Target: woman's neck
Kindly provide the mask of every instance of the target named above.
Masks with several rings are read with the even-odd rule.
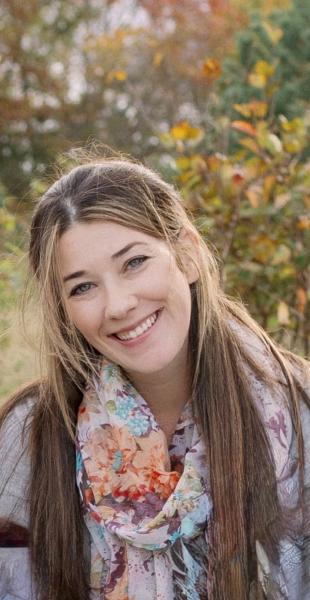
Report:
[[[191,367],[187,357],[185,361],[178,361],[178,364],[171,365],[166,369],[162,371],[149,374],[137,373],[130,374],[129,376],[134,386],[148,404],[159,425],[163,430],[169,440],[174,430],[179,418],[186,403],[191,397]]]

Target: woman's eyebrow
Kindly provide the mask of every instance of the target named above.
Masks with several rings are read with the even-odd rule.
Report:
[[[78,271],[73,273],[72,273],[64,277],[63,280],[64,283],[72,279],[83,277],[86,273],[85,271]]]
[[[143,242],[134,242],[130,243],[118,251],[114,254],[113,254],[111,258],[114,259],[118,258],[126,253],[135,246],[138,245],[145,245],[145,243]]]
[[[145,245],[145,243],[143,242],[133,242],[126,245],[126,246],[122,248],[111,256],[112,259],[116,259],[125,254],[136,245]],[[83,270],[79,270],[81,271],[74,272],[68,275],[63,278],[63,282],[65,283],[70,280],[82,277],[87,273]]]

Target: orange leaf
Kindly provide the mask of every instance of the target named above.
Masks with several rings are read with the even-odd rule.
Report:
[[[231,126],[232,128],[254,137],[256,135],[256,131],[254,127],[251,124],[246,121],[236,120],[237,121],[232,121]]]
[[[117,70],[114,70],[110,71],[107,75],[107,81],[110,82],[114,81],[114,80],[118,81],[122,81],[126,80],[127,76],[126,72],[123,70],[119,70],[121,69]]]
[[[262,200],[262,191],[261,187],[256,185],[252,185],[245,193],[245,194],[253,208],[256,208],[261,204]]]
[[[302,288],[298,288],[296,291],[296,296],[297,302],[296,307],[299,313],[303,314],[304,313],[307,302],[307,295],[304,289]]]
[[[298,223],[297,224],[297,228],[300,230],[306,230],[310,229],[310,217],[306,216],[302,217],[299,217]]]
[[[233,108],[243,116],[247,118],[254,116],[255,117],[262,118],[266,116],[267,111],[268,107],[266,102],[258,101],[252,101],[252,102],[240,104],[233,104]]]
[[[276,177],[273,175],[267,175],[264,180],[263,187],[264,193],[264,197],[267,202],[269,200],[273,190],[276,183]]]
[[[218,78],[220,76],[221,72],[221,66],[218,60],[214,58],[209,58],[204,61],[202,68],[203,75],[204,75],[209,78],[214,79]]]
[[[207,165],[208,169],[212,172],[217,172],[220,168],[222,164],[223,161],[222,161],[220,156],[218,155],[211,155],[207,157]]]

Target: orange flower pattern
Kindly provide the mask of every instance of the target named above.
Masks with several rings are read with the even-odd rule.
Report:
[[[212,507],[208,490],[205,450],[194,425],[190,403],[185,406],[169,448],[164,434],[158,425],[147,404],[123,375],[117,366],[104,362],[100,382],[89,385],[79,410],[77,432],[77,481],[82,501],[86,523],[91,535],[91,586],[93,598],[112,600],[171,600],[178,589],[194,600],[206,596],[206,569],[190,549],[191,539],[207,553],[206,525]]]

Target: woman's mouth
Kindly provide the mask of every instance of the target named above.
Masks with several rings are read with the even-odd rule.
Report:
[[[140,337],[153,327],[158,318],[159,312],[160,311],[156,311],[137,326],[133,329],[126,331],[121,332],[123,333],[114,334],[114,337],[123,342],[134,340]]]

